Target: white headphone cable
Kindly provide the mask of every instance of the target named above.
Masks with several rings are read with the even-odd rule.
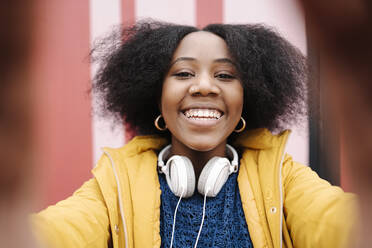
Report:
[[[202,219],[199,231],[197,237],[194,248],[196,248],[198,243],[198,242],[202,229],[205,217],[206,200],[207,194],[209,190],[210,189],[207,189],[204,196],[203,210]]]
[[[174,236],[175,227],[176,217],[177,211],[181,200],[183,196],[185,190],[183,189],[182,193],[180,197],[176,206],[174,215],[173,224],[172,230],[171,241],[170,248],[172,248]]]

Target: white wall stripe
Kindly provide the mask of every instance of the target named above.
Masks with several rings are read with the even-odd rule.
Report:
[[[159,0],[155,1],[151,0],[136,0],[136,14],[137,20],[145,18],[152,18],[158,20],[170,22],[174,23],[191,25],[195,25],[195,0],[176,0],[178,1],[170,0]]]
[[[121,0],[101,1],[103,0],[90,0],[90,36],[91,46],[94,42],[94,40],[108,33],[116,25],[121,24]],[[112,120],[100,118],[96,115],[93,115],[92,127],[93,133],[93,160],[94,166],[102,154],[101,147],[109,146],[110,147],[119,147],[124,145],[124,130],[122,125],[113,126]],[[97,66],[91,66],[91,77],[93,78],[97,69]],[[93,94],[92,104],[94,109],[96,109],[96,98]]]
[[[304,53],[306,53],[306,45],[305,22],[303,12],[296,0],[283,0],[279,1],[275,0],[238,0],[230,1],[224,0],[224,17],[225,23],[264,23],[274,27],[287,39]]]

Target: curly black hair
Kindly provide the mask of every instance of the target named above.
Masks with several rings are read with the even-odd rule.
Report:
[[[235,25],[221,24],[212,24],[200,29],[194,27],[146,20],[116,31],[112,35],[98,43],[92,51],[94,60],[99,62],[100,67],[96,75],[93,90],[98,94],[103,112],[115,116],[117,120],[123,120],[139,134],[154,134],[159,132],[154,126],[154,119],[160,114],[159,107],[163,80],[169,69],[173,54],[180,42],[187,34],[201,30],[211,32],[225,40],[230,53],[237,65],[237,69],[244,89],[244,103],[242,116],[246,120],[248,129],[263,127],[272,130],[283,129],[289,124],[293,124],[297,117],[305,114],[306,78],[306,60],[299,50],[293,46],[272,29],[260,24]]]

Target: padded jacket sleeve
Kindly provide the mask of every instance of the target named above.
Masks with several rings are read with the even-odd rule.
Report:
[[[31,215],[31,223],[33,232],[42,245],[49,248],[64,248],[68,247],[81,248],[99,248],[108,247],[110,237],[108,212],[98,184],[94,177],[83,184],[83,186],[79,189],[70,197],[58,203],[54,206],[51,206],[37,214]]]
[[[331,248],[354,247],[349,245],[356,239],[355,234],[355,229],[358,211],[356,195],[349,193],[345,193],[341,188],[331,185],[326,181],[322,179],[308,167],[292,161],[291,157],[287,156],[283,165],[284,187],[284,211],[287,227],[291,237],[294,247],[308,248],[313,247],[324,247]]]

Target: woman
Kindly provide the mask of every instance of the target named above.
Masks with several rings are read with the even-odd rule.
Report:
[[[140,134],[121,149],[104,148],[104,154],[93,171],[94,176],[69,198],[45,210],[34,217],[35,230],[42,241],[54,247],[283,247],[343,247],[348,244],[354,215],[352,196],[322,180],[307,167],[294,162],[284,151],[289,131],[284,131],[277,135],[271,134],[269,130],[280,131],[303,112],[304,84],[306,71],[305,60],[301,53],[273,31],[260,25],[210,25],[201,30],[194,27],[152,22],[143,22],[125,30],[122,37],[115,42],[109,39],[100,46],[110,51],[99,58],[103,64],[96,78],[95,90],[101,94],[104,109],[123,120]]]

